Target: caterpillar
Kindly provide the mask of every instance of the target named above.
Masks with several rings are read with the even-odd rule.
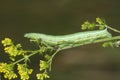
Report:
[[[26,33],[24,36],[24,37],[32,39],[39,39],[44,43],[51,47],[57,46],[58,47],[62,49],[65,49],[78,46],[82,45],[86,42],[93,42],[94,40],[106,38],[110,38],[111,36],[111,34],[106,30],[108,29],[103,29],[105,30],[100,30],[88,31],[75,33],[66,35],[60,35],[56,36],[50,35],[39,33]]]

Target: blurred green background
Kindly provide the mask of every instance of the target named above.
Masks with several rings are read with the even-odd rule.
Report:
[[[103,17],[107,22],[107,24],[115,28],[120,30],[120,0],[33,0],[0,0],[0,40],[4,39],[6,37],[13,39],[15,43],[20,43],[25,47],[23,48],[28,48],[33,47],[29,44],[29,40],[23,37],[24,34],[30,32],[37,32],[56,35],[61,34],[66,34],[73,33],[81,31],[81,25],[84,21],[88,20],[91,21],[95,21],[96,16],[97,17]],[[62,51],[55,57],[53,63],[52,72],[50,73],[51,77],[51,79],[49,80],[120,80],[120,48],[103,48],[102,49],[101,44],[91,44],[93,45],[88,45],[75,48]],[[34,68],[39,67],[38,65],[39,61],[39,56],[33,56],[31,59],[34,64],[30,65]],[[3,55],[4,51],[0,50],[0,60],[7,60],[7,58],[3,57]],[[36,80],[34,76],[33,74],[31,80]],[[116,35],[118,34],[114,33],[112,34]],[[2,48],[1,44],[0,47]]]

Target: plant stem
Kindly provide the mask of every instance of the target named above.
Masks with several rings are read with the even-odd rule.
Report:
[[[98,43],[108,41],[115,40],[119,40],[120,38],[120,36],[115,36],[111,38],[100,39],[93,42],[94,43]]]
[[[62,49],[58,48],[51,57],[47,62],[48,62],[50,66],[49,71],[51,71],[51,69],[52,61],[54,57],[54,56]]]
[[[105,25],[105,27],[115,32],[120,33],[120,31],[107,25]]]
[[[39,51],[39,50],[35,51],[31,51],[31,54],[27,55],[28,58],[40,52]],[[26,57],[24,57],[18,60],[11,64],[13,64],[14,65],[26,59]]]
[[[118,29],[113,28],[105,24],[104,25],[107,28],[115,32],[120,33],[120,30],[117,30]],[[101,26],[100,24],[96,24],[96,26]],[[103,26],[103,25],[102,25]]]
[[[111,38],[106,38],[93,41],[87,41],[81,44],[77,44],[73,46],[76,47],[89,44],[98,43],[109,41],[116,40],[120,40],[120,36],[115,36]],[[63,48],[61,50],[72,48],[71,46]]]

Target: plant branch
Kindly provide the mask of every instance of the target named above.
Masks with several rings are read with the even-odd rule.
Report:
[[[99,43],[109,41],[116,40],[120,40],[120,36],[115,36],[111,38],[106,38],[93,41],[85,41],[85,42],[81,44],[77,44],[73,47],[78,47],[79,46],[91,44],[95,43]],[[62,50],[72,48],[71,45],[70,47],[66,47],[61,49]]]
[[[106,24],[104,25],[107,28],[115,32],[120,33],[120,30],[118,30],[107,25]],[[96,26],[101,26],[100,24],[97,24]],[[102,26],[103,26],[103,25]]]
[[[107,25],[105,25],[105,27],[115,32],[120,33],[120,31]]]
[[[100,39],[93,42],[93,43],[97,43],[109,41],[116,40],[120,40],[120,36],[115,36],[111,38]]]
[[[54,57],[54,56],[62,49],[58,48],[51,57],[47,62],[48,62],[50,67],[49,70],[50,72],[51,70],[52,61]]]
[[[31,51],[31,54],[27,55],[25,55],[27,56],[22,58],[18,60],[11,64],[13,64],[14,65],[26,59],[26,57],[29,58],[30,57],[40,52],[39,51],[39,50],[35,51]],[[29,50],[28,52],[30,52]]]

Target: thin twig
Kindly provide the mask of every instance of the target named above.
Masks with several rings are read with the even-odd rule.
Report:
[[[120,31],[107,25],[105,25],[105,27],[115,32],[120,33]]]
[[[58,48],[55,52],[47,62],[48,62],[50,67],[49,70],[50,71],[51,71],[51,67],[54,56],[62,49]]]
[[[28,58],[40,52],[39,51],[39,50],[35,51],[31,51],[32,53],[26,56],[28,57]],[[11,64],[13,64],[14,65],[26,59],[26,57],[24,57],[18,60]]]

